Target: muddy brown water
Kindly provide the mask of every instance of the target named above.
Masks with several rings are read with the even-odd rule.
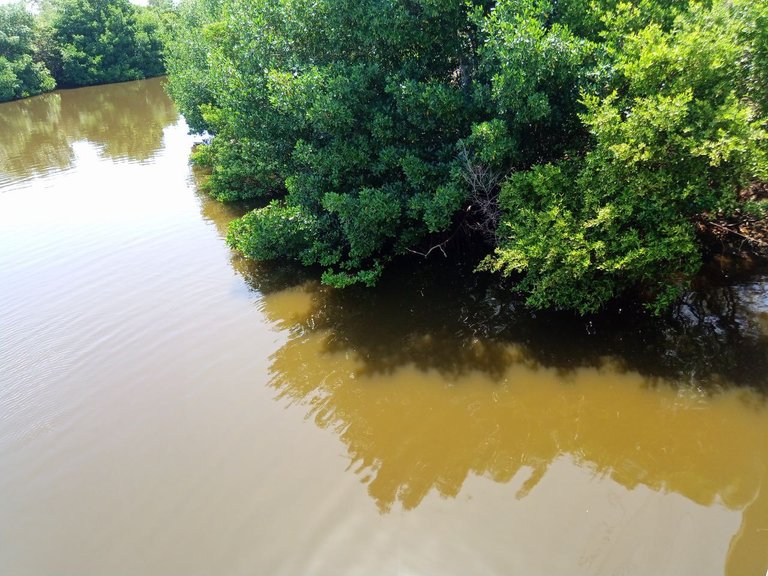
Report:
[[[187,158],[194,141],[163,91],[162,79],[63,91],[0,106],[0,574],[25,575],[510,575],[634,574],[764,575],[768,565],[768,281],[759,272],[731,279],[692,294],[663,322],[626,310],[587,319],[523,312],[501,292],[473,277],[443,275],[416,261],[388,275],[377,291],[324,289],[306,271],[246,262],[229,251],[222,237],[238,209],[211,202],[200,192]]]

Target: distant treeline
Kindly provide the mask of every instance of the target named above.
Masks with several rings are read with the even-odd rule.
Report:
[[[738,192],[768,181],[768,2],[749,0],[311,0],[182,0],[167,54],[169,90],[192,128],[214,134],[210,145],[197,151],[197,160],[211,166],[209,191],[221,200],[260,199],[262,206],[232,224],[229,239],[234,247],[255,259],[291,259],[323,269],[322,280],[331,285],[374,284],[395,256],[420,254],[438,257],[470,246],[480,269],[508,278],[531,306],[593,311],[627,291],[658,311],[676,298],[703,261],[696,229],[698,218],[742,209],[766,214],[766,203],[738,204]]]
[[[65,88],[124,81],[156,76],[164,73],[163,55],[161,35],[169,24],[173,10],[172,0],[151,0],[148,7],[135,6],[127,0],[41,0],[34,4],[34,10],[29,10],[24,2],[0,6],[0,102],[22,98],[61,87]]]

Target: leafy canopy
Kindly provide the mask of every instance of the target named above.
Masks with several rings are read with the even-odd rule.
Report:
[[[48,45],[47,61],[60,86],[69,87],[133,80],[162,74],[164,70],[162,62],[162,46],[160,40],[160,22],[157,9],[136,7],[127,0],[53,0],[44,5],[42,17],[46,24]]]
[[[22,1],[14,4],[0,5],[0,102],[31,96],[55,88],[55,82],[46,66],[39,60],[36,40],[37,30],[34,16],[26,10]]]
[[[150,0],[148,7],[135,6],[127,0],[41,0],[37,2],[39,13],[34,14],[27,10],[23,0],[14,4],[0,5],[0,101],[17,99],[52,90],[56,87],[73,87],[130,80],[165,74],[163,39],[175,16],[175,9],[171,0]]]
[[[638,288],[653,308],[661,309],[676,296],[702,261],[692,219],[704,212],[733,209],[738,190],[752,181],[768,179],[768,4],[743,0],[717,0],[704,4],[672,0],[642,0],[632,3],[609,0],[212,0],[184,0],[169,42],[167,58],[171,93],[195,131],[213,134],[210,144],[196,153],[197,160],[210,166],[209,191],[220,200],[261,199],[261,206],[233,224],[229,238],[233,246],[256,259],[288,258],[324,268],[323,280],[331,285],[373,284],[394,256],[413,252],[427,254],[459,237],[467,238],[484,256],[479,267],[509,277],[531,306],[593,311],[627,290]]]

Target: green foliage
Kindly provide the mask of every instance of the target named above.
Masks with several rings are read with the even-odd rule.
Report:
[[[40,2],[41,10],[38,16],[26,10],[23,2],[9,5],[0,5],[0,101],[16,99],[52,90],[57,86],[70,87],[137,79],[164,74],[162,39],[173,20],[174,8],[170,0],[152,0],[149,7],[134,6],[127,0],[45,0]]]
[[[758,218],[768,218],[768,199],[764,199],[762,200],[751,200],[744,203],[741,207],[744,213],[745,213]]]
[[[632,4],[610,0],[356,0],[184,0],[168,37],[169,91],[194,130],[214,135],[210,145],[195,156],[211,168],[209,192],[221,200],[264,198],[271,202],[233,224],[229,242],[251,258],[286,258],[323,268],[323,281],[338,286],[374,283],[392,257],[411,251],[424,253],[454,237],[457,229],[495,232],[495,243],[480,268],[509,276],[531,305],[592,311],[629,289],[637,289],[658,310],[673,299],[701,261],[691,219],[702,212],[734,208],[737,191],[749,181],[768,179],[768,92],[768,10],[765,3],[731,0],[700,4],[676,0],[641,0]]]
[[[172,4],[154,1],[147,8],[136,6],[135,40],[136,48],[135,59],[143,77],[153,77],[162,75],[166,73],[163,57],[164,53],[164,46],[163,39],[166,33],[166,29],[170,26],[174,16]]]
[[[689,273],[693,273],[698,265],[698,254],[692,228],[687,221],[668,217],[668,206],[651,198],[628,205],[622,204],[620,197],[644,192],[642,183],[633,188],[611,188],[612,181],[595,182],[602,167],[599,159],[590,158],[586,166],[579,162],[539,165],[528,171],[517,173],[505,183],[500,201],[505,208],[505,214],[499,229],[499,246],[494,254],[484,261],[482,268],[501,272],[507,276],[514,272],[525,272],[516,288],[526,294],[528,304],[536,308],[548,307],[574,309],[582,313],[593,312],[626,289],[639,284],[654,291],[654,306],[660,308],[667,305]]]
[[[9,60],[15,60],[34,51],[34,17],[25,8],[22,2],[0,6],[0,55]]]
[[[230,230],[228,239],[231,244],[250,258],[265,260],[283,257],[288,258],[306,254],[312,243],[312,237],[317,230],[317,222],[307,218],[298,208],[286,206],[278,201],[273,201],[269,205],[251,212],[243,218],[234,222]]]
[[[202,31],[220,17],[220,0],[187,0],[179,5],[175,18],[170,21],[165,33],[164,42],[167,47],[165,54],[165,65],[168,75],[167,90],[184,116],[191,130],[199,134],[211,128],[204,118],[201,107],[213,103],[211,71],[208,60],[208,44]]]
[[[700,258],[691,220],[698,213],[733,206],[736,192],[752,178],[766,178],[768,166],[766,122],[751,99],[750,70],[746,67],[751,47],[740,42],[744,12],[732,4],[720,3],[709,9],[694,4],[688,13],[678,16],[668,31],[654,21],[637,30],[621,30],[622,50],[615,50],[612,64],[616,72],[611,84],[620,88],[606,96],[584,95],[582,121],[590,132],[594,143],[583,157],[567,166],[541,166],[515,175],[506,185],[499,202],[504,210],[497,251],[485,261],[485,267],[508,274],[514,271],[527,273],[520,286],[532,305],[574,308],[582,312],[593,311],[630,286],[642,285],[653,294],[652,306],[660,310],[677,294],[684,280],[699,267]]]
[[[51,90],[55,87],[55,82],[49,71],[39,58],[36,40],[36,23],[33,15],[27,11],[22,3],[6,5],[0,5],[0,101],[6,101],[25,97]]]
[[[162,19],[159,9],[136,7],[127,0],[54,0],[45,6],[42,16],[47,28],[47,54],[48,64],[60,86],[71,87],[125,81],[163,74],[162,47],[159,39],[162,27]]]
[[[216,133],[204,160],[211,164],[210,193],[222,200],[280,197],[280,202],[254,212],[233,228],[232,243],[264,258],[287,257],[325,268],[325,280],[337,285],[374,282],[392,254],[407,251],[432,234],[446,232],[467,196],[456,174],[456,143],[469,129],[471,112],[475,107],[471,93],[456,71],[462,67],[474,27],[461,3],[428,1],[384,4],[376,1],[227,1],[220,4],[195,0],[182,4],[177,38],[186,45],[171,53],[168,66],[171,72],[170,91],[195,128]],[[262,236],[250,243],[244,238],[248,233]],[[312,235],[304,235],[308,223],[312,223]],[[198,44],[186,42],[194,35]]]
[[[547,158],[554,158],[583,138],[583,131],[579,125],[577,116],[580,91],[589,85],[595,46],[593,42],[574,35],[566,23],[555,21],[555,2],[523,0],[499,0],[493,12],[482,21],[486,40],[480,51],[482,62],[490,81],[489,86],[493,117],[504,122],[515,143],[516,157],[510,158],[517,166],[526,166]]]

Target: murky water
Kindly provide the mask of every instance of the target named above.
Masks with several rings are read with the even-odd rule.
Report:
[[[161,79],[54,93],[0,107],[0,574],[156,575],[183,574],[388,575],[765,574],[768,564],[768,282],[757,273],[691,295],[671,319],[660,323],[628,310],[585,320],[519,311],[502,293],[458,272],[442,278],[419,261],[386,277],[380,289],[337,292],[320,287],[301,270],[251,264],[230,253],[221,236],[235,211],[201,196],[186,158],[193,141],[163,92]]]

